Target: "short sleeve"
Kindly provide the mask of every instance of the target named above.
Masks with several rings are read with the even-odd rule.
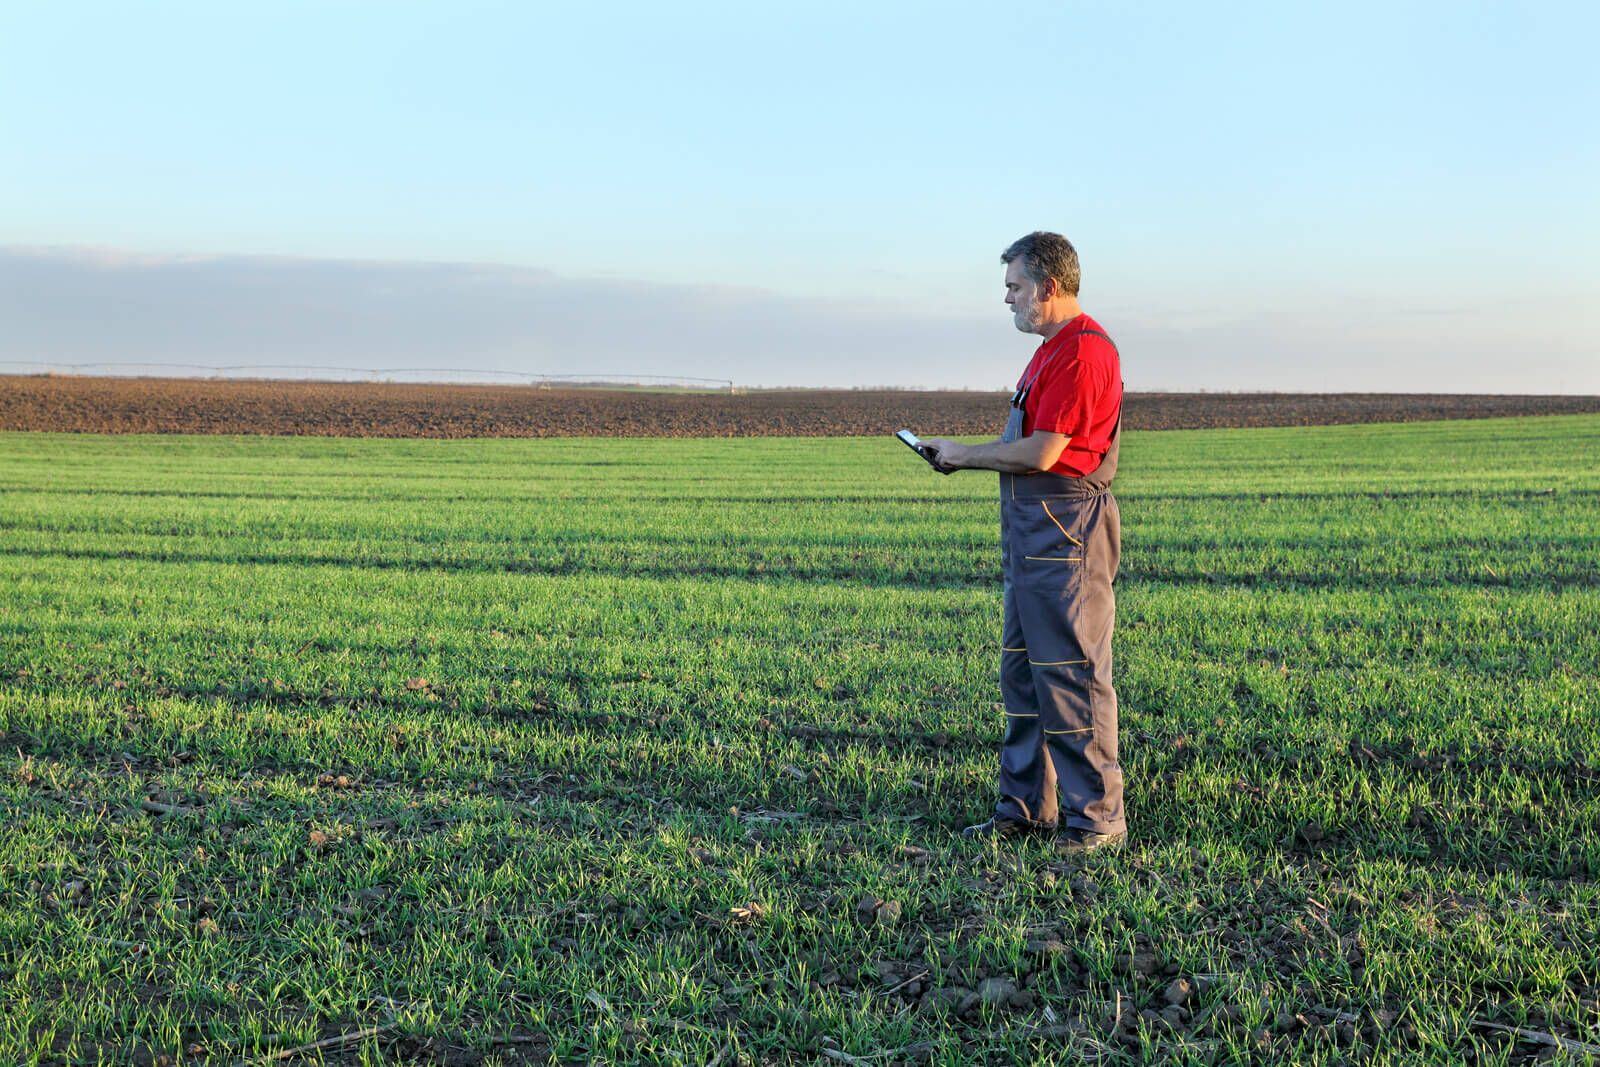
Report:
[[[1100,360],[1084,359],[1081,355],[1052,373],[1041,374],[1041,381],[1035,391],[1038,397],[1032,420],[1032,430],[1058,433],[1081,439],[1090,433],[1092,419],[1111,383],[1109,369]]]

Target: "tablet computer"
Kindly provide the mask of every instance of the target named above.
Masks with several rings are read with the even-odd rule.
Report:
[[[894,434],[900,441],[912,449],[935,469],[943,473],[949,473],[945,469],[941,468],[936,461],[936,452],[925,444],[909,429],[901,429]]]

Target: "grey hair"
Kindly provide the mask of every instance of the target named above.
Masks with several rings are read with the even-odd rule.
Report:
[[[1001,255],[1001,263],[1008,264],[1021,257],[1024,274],[1038,284],[1053,278],[1065,295],[1078,296],[1081,278],[1081,269],[1075,248],[1065,236],[1046,231],[1034,231],[1012,243]]]

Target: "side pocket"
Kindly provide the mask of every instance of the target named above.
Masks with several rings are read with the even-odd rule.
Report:
[[[1036,554],[1027,554],[1026,559],[1039,562],[1067,564],[1082,564],[1084,543],[1068,531],[1046,500],[1038,500],[1046,521],[1040,525],[1041,536],[1032,545],[1036,550]]]
[[[1047,500],[1041,500],[1040,504],[1044,511],[1051,521],[1072,546],[1079,548],[1083,548],[1083,542],[1069,532],[1052,511]]]

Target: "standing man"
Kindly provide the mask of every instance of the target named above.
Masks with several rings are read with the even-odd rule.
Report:
[[[1057,833],[1058,850],[1080,852],[1119,842],[1125,837],[1122,772],[1118,761],[1116,697],[1112,682],[1113,583],[1120,553],[1120,517],[1110,486],[1116,471],[1122,394],[1119,353],[1110,338],[1078,305],[1080,265],[1072,243],[1058,234],[1040,231],[1018,239],[1004,253],[1006,297],[1018,329],[1044,338],[1018,382],[1003,435],[995,441],[969,446],[945,439],[926,439],[942,468],[999,471],[1004,592],[1000,677],[1006,720],[999,767],[999,800],[991,819],[963,830],[967,837],[1007,837],[1031,833]]]

